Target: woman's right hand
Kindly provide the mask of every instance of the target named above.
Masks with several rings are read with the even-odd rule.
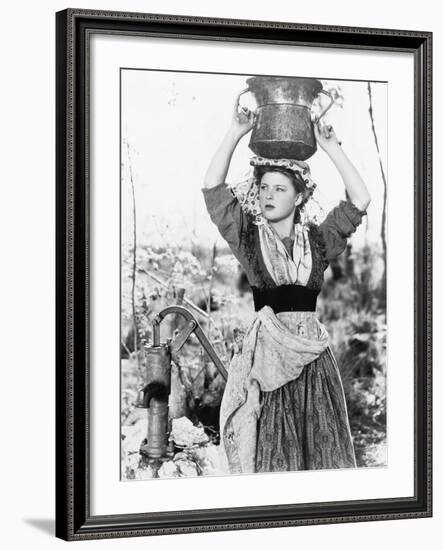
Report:
[[[256,116],[254,112],[245,107],[240,108],[239,102],[241,95],[247,90],[244,90],[236,96],[231,124],[231,129],[235,135],[239,138],[243,137],[246,134],[254,127],[255,121]]]
[[[226,182],[226,178],[233,153],[241,137],[250,131],[255,123],[255,113],[245,108],[239,109],[239,101],[243,91],[237,95],[232,115],[231,125],[229,129],[215,153],[211,161],[205,176],[204,184],[205,188],[211,188],[224,182]]]

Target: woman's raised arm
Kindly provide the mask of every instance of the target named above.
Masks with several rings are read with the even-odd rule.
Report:
[[[214,155],[207,170],[204,180],[204,187],[211,188],[216,186],[225,181],[233,153],[238,143],[243,136],[251,130],[254,124],[255,113],[243,107],[239,112],[239,99],[243,92],[240,92],[236,97],[233,114],[230,127]]]
[[[332,126],[318,124],[314,124],[314,130],[317,141],[322,149],[327,153],[339,172],[342,178],[350,200],[359,210],[364,211],[366,210],[371,200],[370,195],[366,186],[358,171],[346,155],[339,143]]]

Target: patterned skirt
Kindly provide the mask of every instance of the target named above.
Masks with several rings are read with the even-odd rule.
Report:
[[[334,356],[328,347],[317,359],[305,367],[299,377],[272,391],[262,392],[262,406],[258,426],[256,458],[256,472],[289,471],[356,467],[356,462],[343,389],[339,372]]]

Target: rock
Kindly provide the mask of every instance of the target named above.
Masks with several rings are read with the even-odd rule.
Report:
[[[200,475],[206,476],[207,475],[222,475],[229,474],[228,464],[221,450],[220,446],[211,444],[209,444],[192,450],[192,457],[195,462],[197,462],[201,469]]]
[[[183,475],[183,476],[190,477],[195,477],[199,475],[198,470],[196,463],[188,459],[187,460],[181,459],[177,461],[175,461],[175,464]]]
[[[184,416],[180,418],[172,420],[172,427],[170,436],[176,445],[182,447],[189,447],[196,445],[204,444],[209,442],[209,438],[204,431],[203,427],[195,426],[192,423],[187,417]]]
[[[140,456],[138,452],[134,453],[130,453],[126,454],[124,462],[125,466],[125,479],[137,479],[137,472],[139,468]]]
[[[148,465],[148,466],[141,467],[144,461],[140,461],[140,467],[136,469],[135,474],[135,479],[137,480],[141,480],[152,479],[154,474],[152,467]]]
[[[171,478],[180,477],[180,473],[178,468],[175,463],[171,460],[172,461],[165,461],[159,469],[158,474],[160,478]]]
[[[126,479],[139,479],[137,476],[137,471],[139,467],[140,458],[139,450],[141,441],[146,437],[147,423],[147,419],[141,419],[136,424],[128,426],[122,426],[121,457]]]
[[[146,438],[147,432],[147,418],[145,415],[142,419],[138,420],[135,424],[131,425],[122,426],[122,433],[125,437],[122,441],[122,448],[123,452],[129,453],[139,451],[140,445],[144,438]]]
[[[179,452],[174,455],[173,460],[175,462],[178,460],[188,460],[189,456],[186,452]]]

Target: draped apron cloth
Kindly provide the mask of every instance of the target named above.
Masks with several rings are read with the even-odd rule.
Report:
[[[326,329],[318,320],[314,312],[283,312],[276,315],[269,306],[264,306],[256,315],[243,340],[243,349],[232,358],[220,412],[220,446],[225,455],[231,474],[255,472],[256,447],[257,443],[257,426],[261,410],[260,391],[272,391],[297,378],[305,366],[315,360],[328,347],[328,335]],[[303,336],[296,334],[301,329]]]

